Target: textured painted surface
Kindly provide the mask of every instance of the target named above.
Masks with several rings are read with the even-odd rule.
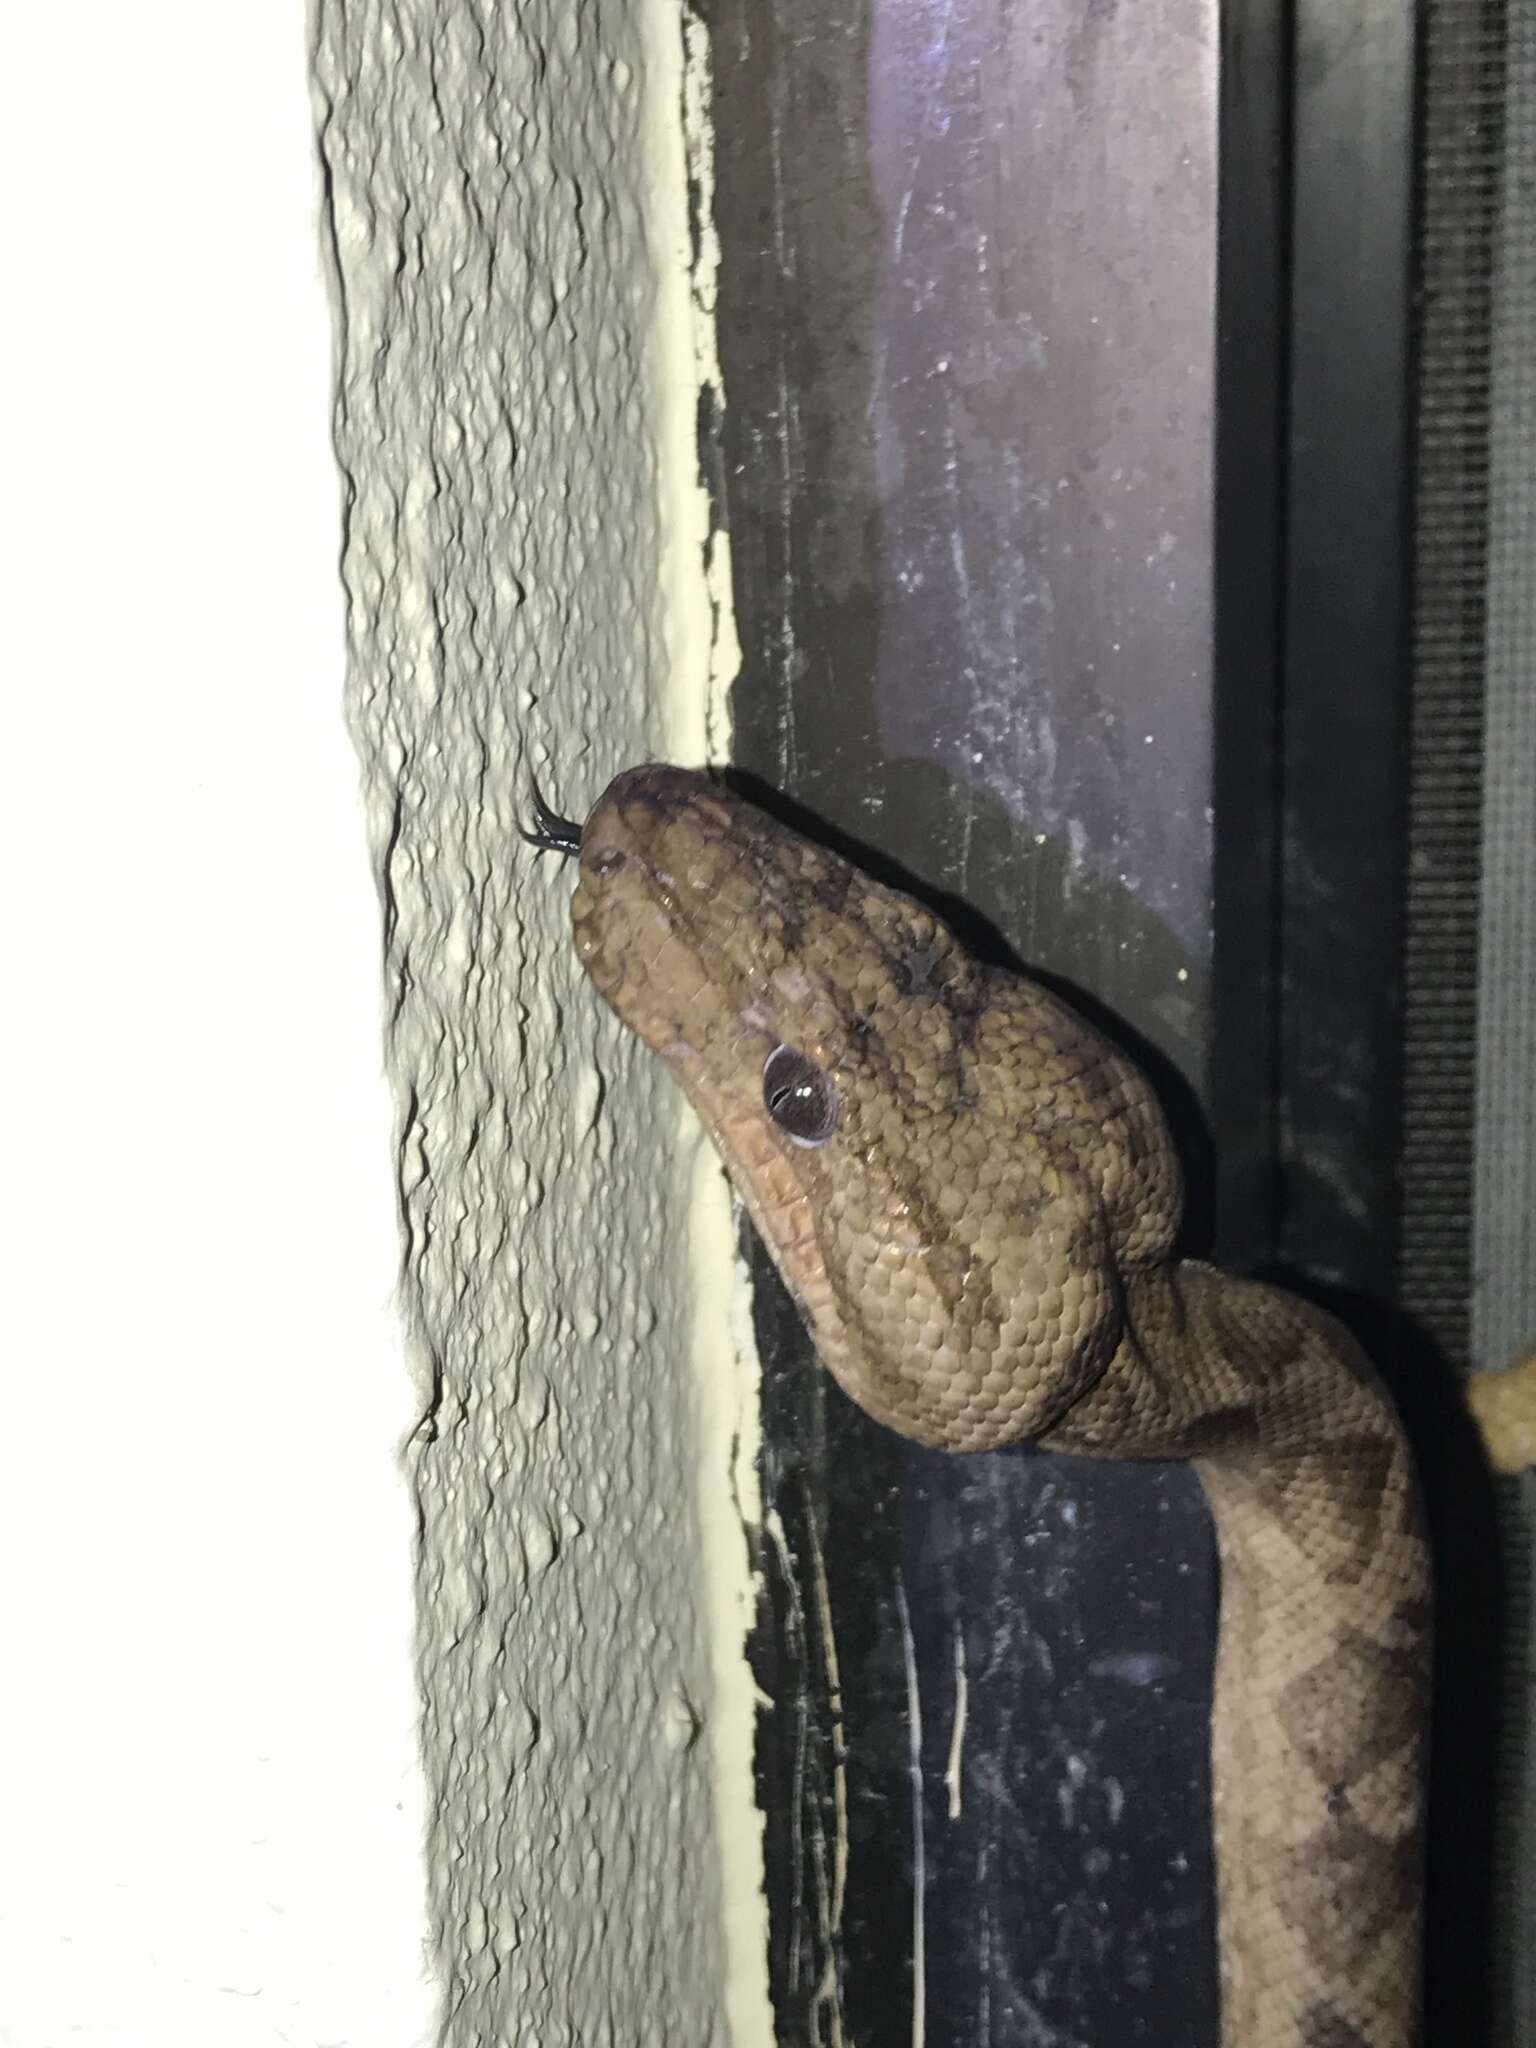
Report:
[[[592,1000],[571,959],[566,890],[551,887],[515,834],[526,766],[578,813],[619,763],[658,751],[698,752],[704,738],[668,694],[699,674],[698,637],[679,648],[677,588],[687,572],[667,549],[669,464],[690,466],[692,407],[661,366],[667,266],[682,274],[681,28],[675,8],[542,0],[499,11],[421,3],[321,9],[316,64],[340,289],[339,451],[347,476],[352,709],[384,898],[390,1069],[397,1086],[406,1301],[423,1379],[423,1415],[408,1452],[421,1513],[420,1610],[434,1920],[448,2043],[704,2044],[726,2039],[721,1876],[711,1832],[711,1695],[688,1392],[696,1324],[684,1256],[695,1169],[675,1094]]]

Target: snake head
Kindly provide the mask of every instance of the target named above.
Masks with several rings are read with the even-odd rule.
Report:
[[[618,776],[582,828],[572,917],[578,954],[599,993],[674,1073],[702,1121],[835,1378],[875,1418],[935,1447],[981,1450],[1043,1433],[1101,1374],[1121,1334],[1117,1261],[1162,1256],[1178,1219],[1178,1176],[1161,1118],[1135,1069],[1044,989],[978,964],[930,910],[772,820],[702,772],[650,765]]]

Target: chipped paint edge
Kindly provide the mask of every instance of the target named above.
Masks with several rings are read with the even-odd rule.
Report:
[[[723,2031],[732,2048],[775,2048],[776,2036],[768,1975],[769,1925],[765,1883],[764,1818],[755,1796],[756,1691],[745,1648],[759,1601],[749,1542],[762,1517],[758,1475],[760,1369],[752,1333],[749,1278],[740,1251],[735,1206],[715,1152],[680,1095],[677,1157],[686,1164],[695,1466],[694,1493],[711,1686],[706,1722],[725,1963]],[[653,402],[658,458],[662,617],[667,655],[665,697],[659,709],[668,758],[688,766],[728,757],[731,733],[728,693],[740,665],[727,536],[714,528],[697,439],[700,390],[724,405],[715,329],[718,246],[713,220],[713,160],[708,30],[677,0],[649,0],[647,152],[657,291]]]
[[[650,186],[657,261],[657,430],[662,535],[662,599],[669,661],[667,703],[662,707],[670,760],[690,766],[728,758],[732,739],[729,693],[741,666],[728,535],[713,526],[709,494],[701,471],[698,427],[700,392],[710,393],[718,415],[725,403],[716,332],[719,245],[713,217],[714,159],[710,111],[712,94],[708,30],[677,0],[651,0]],[[690,186],[695,196],[692,221],[688,201]]]

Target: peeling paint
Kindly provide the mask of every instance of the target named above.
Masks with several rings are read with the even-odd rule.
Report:
[[[963,1762],[968,1702],[968,1678],[966,1668],[964,1635],[957,1619],[954,1626],[954,1701],[950,1748],[945,1773],[945,1783],[948,1794],[948,1813],[951,1820],[958,1820],[963,1813]]]
[[[915,1644],[904,1581],[898,1576],[895,1583],[895,1597],[899,1616],[906,1678],[911,1792],[912,1891],[913,1895],[911,2048],[924,2048],[926,2025],[926,1920],[927,1886],[923,1760],[923,1723]]]

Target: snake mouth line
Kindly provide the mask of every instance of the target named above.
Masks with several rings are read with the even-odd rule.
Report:
[[[743,937],[752,920],[722,911],[722,897],[733,878],[750,865],[738,844],[742,827],[724,795],[694,772],[658,767],[627,771],[604,791],[581,830],[579,881],[571,903],[572,921],[581,962],[619,1016],[657,1049],[687,1023],[687,1017],[709,990],[715,1016],[727,1011],[744,1032],[772,1031],[756,1014],[767,992],[766,976]],[[668,972],[658,975],[654,958],[641,962],[635,948],[675,949]],[[656,989],[673,991],[667,1002],[656,996]]]

